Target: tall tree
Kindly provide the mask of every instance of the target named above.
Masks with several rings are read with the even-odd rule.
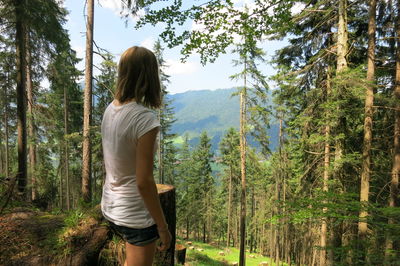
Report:
[[[26,59],[26,19],[26,4],[25,0],[15,0],[16,35],[15,41],[16,47],[16,55],[17,81],[16,79],[17,87],[18,133],[18,170],[17,175],[18,185],[18,189],[24,198],[26,197],[27,173],[27,148],[26,115],[26,70],[27,66]]]
[[[393,96],[395,100],[395,109],[393,143],[393,154],[391,174],[390,188],[389,207],[394,208],[399,207],[399,187],[400,165],[400,1],[397,1],[397,12],[395,28],[396,35],[397,39],[396,44],[396,69],[395,76],[394,91]],[[388,235],[386,242],[387,253],[392,253],[393,254],[391,259],[394,261],[399,258],[400,242],[399,240],[393,240],[393,236]],[[395,219],[392,217],[388,221],[389,225],[392,225],[396,223]]]
[[[169,76],[165,72],[168,67],[164,59],[163,54],[164,49],[161,45],[160,40],[157,40],[154,45],[153,49],[158,61],[160,72],[160,79],[162,86],[162,104],[159,110],[159,116],[161,128],[159,133],[158,154],[158,158],[157,162],[159,183],[165,183],[174,184],[175,173],[176,151],[174,140],[177,134],[171,133],[171,127],[176,120],[174,117],[174,111],[172,106],[172,101],[168,94],[167,85],[169,82]]]
[[[197,211],[201,210],[198,216],[199,223],[198,225],[202,230],[202,239],[204,243],[209,239],[210,235],[211,220],[210,220],[212,208],[212,200],[213,192],[214,180],[212,176],[211,161],[213,156],[211,149],[210,139],[205,131],[200,134],[200,143],[196,147],[193,152],[192,156],[194,165],[193,168],[193,176],[194,180],[197,180],[197,184],[194,189],[193,194],[194,202],[198,203],[197,204]]]
[[[101,131],[100,127],[104,111],[113,99],[116,81],[117,71],[117,65],[114,61],[114,57],[107,51],[101,50],[102,61],[99,68],[100,74],[94,77],[95,83],[93,90],[93,110],[92,121],[93,125],[92,127],[93,131],[92,142],[92,154],[93,158],[92,163],[92,172],[93,170],[92,179],[92,199],[96,201],[101,199],[101,189],[97,189],[97,187],[101,187],[103,179],[105,175],[105,169],[103,161],[103,154],[101,140]]]
[[[224,137],[219,144],[220,148],[220,152],[222,156],[222,164],[228,167],[227,171],[228,177],[228,182],[227,220],[227,228],[226,235],[227,239],[226,246],[231,247],[232,224],[233,210],[233,197],[236,191],[236,185],[238,177],[240,174],[240,168],[239,164],[240,160],[240,138],[238,132],[234,128],[230,128]]]
[[[194,199],[196,195],[194,194],[195,186],[196,182],[194,177],[193,164],[192,154],[190,150],[189,141],[188,135],[183,135],[183,142],[182,146],[179,150],[178,157],[177,176],[176,180],[177,194],[177,217],[181,217],[181,219],[178,218],[178,224],[186,233],[186,239],[189,239],[191,231],[191,225],[193,229],[194,224],[197,219],[196,215],[198,212],[196,211],[197,203]]]
[[[362,166],[360,192],[360,200],[361,204],[368,203],[369,199],[371,168],[371,157],[372,135],[373,111],[374,94],[375,72],[375,62],[376,16],[376,0],[368,0],[369,8],[368,37],[367,64],[367,80],[369,83],[366,89],[364,119],[364,136],[363,141]],[[365,208],[361,210],[359,216],[360,219],[358,225],[358,234],[361,241],[365,241],[368,229],[368,224],[365,219],[368,215],[368,212]],[[365,247],[362,247],[363,258],[361,259],[365,260]]]
[[[87,8],[86,35],[86,45],[85,68],[85,78],[84,101],[83,131],[83,139],[82,176],[82,194],[83,200],[87,203],[91,201],[91,164],[92,160],[91,147],[91,132],[90,128],[91,124],[92,100],[92,89],[93,81],[92,83],[93,57],[93,34],[94,12],[94,0],[86,0]]]
[[[240,99],[240,140],[241,162],[241,221],[240,230],[241,234],[240,243],[240,247],[239,264],[244,266],[245,262],[246,222],[246,150],[247,116],[248,94],[251,94],[251,119],[254,125],[254,134],[257,140],[261,143],[264,153],[267,154],[269,149],[268,144],[269,144],[265,126],[268,127],[268,112],[265,112],[266,92],[268,88],[264,75],[257,69],[257,61],[264,62],[263,57],[264,53],[261,49],[257,47],[257,42],[252,35],[254,30],[245,24],[243,35],[243,44],[238,44],[234,52],[239,55],[239,59],[234,61],[234,66],[240,66],[243,68],[241,72],[231,76],[231,79],[243,80],[243,88],[239,89]],[[242,19],[247,19],[249,12],[245,6],[245,11],[242,15]]]
[[[26,44],[26,72],[27,92],[28,128],[28,145],[29,165],[29,169],[28,173],[30,183],[30,187],[31,193],[30,198],[32,201],[36,200],[37,195],[36,174],[37,163],[36,140],[36,135],[34,113],[34,102],[35,104],[32,72],[31,47],[29,32],[29,28],[27,29],[25,38]]]

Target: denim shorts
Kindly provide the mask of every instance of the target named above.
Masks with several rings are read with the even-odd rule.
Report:
[[[123,240],[133,245],[140,246],[144,246],[153,242],[159,238],[158,232],[156,224],[146,228],[136,229],[123,226],[117,225],[109,221],[108,221],[110,225],[111,230],[116,234],[120,236]]]

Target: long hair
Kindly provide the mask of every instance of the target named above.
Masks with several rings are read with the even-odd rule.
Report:
[[[151,51],[143,47],[133,46],[125,51],[121,56],[118,68],[118,75],[115,98],[120,102],[123,103],[134,98],[136,102],[152,108],[159,108],[161,104],[161,88],[159,76],[159,69],[156,57]]]

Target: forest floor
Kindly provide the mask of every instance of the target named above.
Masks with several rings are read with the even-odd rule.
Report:
[[[224,247],[219,247],[215,244],[208,244],[200,242],[194,241],[184,241],[177,238],[177,244],[181,244],[187,247],[186,254],[186,261],[185,266],[216,266],[235,265],[235,262],[239,262],[239,249],[232,247],[228,249]],[[270,264],[270,260],[269,257],[266,257],[259,254],[246,252],[246,265],[251,266],[266,265],[270,266],[277,265],[274,263]]]
[[[68,213],[52,213],[42,212],[34,208],[26,207],[19,207],[8,210],[0,216],[0,265],[61,265],[79,265],[89,259],[87,255],[99,246],[103,244],[107,238],[108,229],[101,225],[101,221],[96,214],[99,211],[95,208],[87,212],[75,211]]]

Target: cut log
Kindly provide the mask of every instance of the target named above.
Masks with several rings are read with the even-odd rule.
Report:
[[[171,246],[167,251],[161,252],[157,250],[155,256],[154,265],[166,266],[169,265],[174,265],[175,244],[176,240],[175,229],[176,231],[176,216],[175,193],[175,187],[171,185],[157,184],[157,188],[160,199],[161,206],[163,210],[170,232],[172,236]]]
[[[176,263],[184,265],[185,264],[186,252],[186,247],[183,245],[177,244],[175,247],[175,253]]]
[[[81,249],[80,251],[76,253],[72,256],[71,263],[66,262],[66,265],[71,265],[75,266],[82,265],[97,265],[98,256],[101,250],[104,246],[106,242],[109,238],[109,229],[105,226],[100,226],[94,230],[93,235],[88,241]]]

